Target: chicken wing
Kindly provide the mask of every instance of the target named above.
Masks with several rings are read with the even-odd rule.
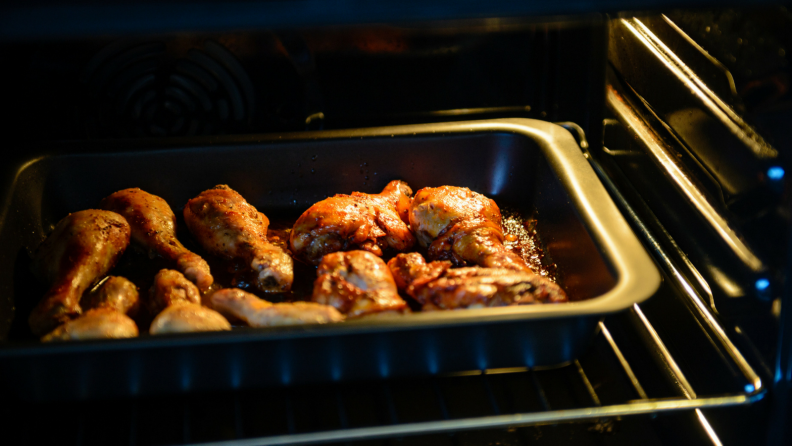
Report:
[[[110,308],[133,317],[138,312],[139,306],[139,297],[138,288],[130,281],[123,277],[115,276],[109,276],[99,283],[97,287],[84,295],[81,300],[80,305],[83,310],[102,308]]]
[[[267,238],[268,218],[246,202],[244,198],[226,185],[219,185],[214,188],[203,192],[188,202],[184,209],[184,218],[189,230],[200,244],[212,254],[230,260],[236,259],[242,261],[254,274],[253,284],[260,290],[266,292],[285,292],[290,290],[293,280],[293,260],[283,249],[268,242]]]
[[[139,333],[136,324],[132,319],[115,309],[103,307],[89,310],[76,319],[68,321],[41,338],[42,342],[97,339],[113,339],[137,337]]]
[[[272,303],[239,289],[233,288],[217,290],[210,296],[208,305],[225,316],[238,319],[253,327],[262,327],[318,323],[322,324],[342,321],[345,317],[333,307],[312,302]]]
[[[324,256],[317,270],[317,278],[314,284],[312,300],[317,303],[333,306],[348,317],[355,317],[388,311],[397,312],[408,311],[407,303],[399,296],[392,274],[382,259],[367,251],[333,252]]]
[[[197,304],[184,302],[178,302],[168,307],[164,310],[152,321],[149,333],[153,335],[176,333],[184,333],[210,331],[226,331],[231,329],[229,322],[219,313],[209,308]]]
[[[425,188],[418,191],[413,199],[409,213],[409,222],[421,245],[428,248],[428,257],[433,260],[449,260],[457,266],[462,266],[468,262],[487,267],[512,269],[517,271],[532,272],[530,268],[521,257],[504,246],[504,237],[501,225],[501,213],[494,201],[467,188],[448,186],[433,188]]]
[[[116,192],[102,200],[100,205],[102,209],[116,212],[124,217],[131,226],[132,233],[131,237],[133,241],[148,250],[151,256],[158,255],[175,264],[177,269],[202,290],[208,289],[214,283],[208,264],[198,255],[185,248],[176,237],[176,217],[167,202],[161,198],[136,188],[132,188]]]
[[[171,333],[230,330],[230,325],[226,319],[216,311],[200,306],[201,298],[198,288],[178,271],[164,269],[157,274],[149,293],[148,306],[151,314],[157,314],[151,324],[149,332],[153,335]]]
[[[156,275],[153,283],[149,291],[149,298],[147,302],[147,306],[150,314],[154,315],[158,314],[171,305],[182,302],[197,304],[201,304],[201,297],[200,292],[197,287],[178,271],[173,270],[163,269]]]
[[[406,183],[400,180],[390,181],[380,194],[369,194],[354,192],[350,195],[338,194],[315,204],[303,213],[296,222],[290,237],[290,245],[295,256],[309,263],[318,264],[324,255],[334,252],[363,249],[382,257],[382,248],[389,248],[397,252],[408,251],[415,243],[415,238],[406,224],[412,191]]]
[[[532,273],[501,268],[467,267],[452,269],[449,261],[435,261],[428,264],[419,253],[400,254],[389,261],[388,265],[401,289],[422,305],[424,311],[469,308],[491,307],[543,303],[555,303],[568,301],[566,294],[558,285],[543,277]]]
[[[130,238],[130,227],[124,218],[116,213],[102,210],[86,210],[70,214],[59,222],[50,236],[42,243],[34,254],[32,266],[34,273],[52,284],[49,290],[29,317],[29,324],[34,334],[41,335],[46,334],[62,323],[79,316],[82,312],[79,304],[82,294],[93,283],[108,272],[116,263],[128,245]]]

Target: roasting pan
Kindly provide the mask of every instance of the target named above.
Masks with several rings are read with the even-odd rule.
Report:
[[[649,298],[659,286],[660,274],[595,175],[572,136],[562,127],[535,119],[494,120],[256,136],[90,142],[70,142],[13,149],[17,162],[2,166],[3,197],[0,224],[0,386],[25,399],[80,399],[283,385],[295,383],[385,378],[479,369],[561,365],[576,358],[590,343],[601,318]],[[96,207],[103,197],[123,188],[138,187],[163,197],[178,215],[188,199],[217,184],[228,184],[267,215],[295,214],[328,195],[353,191],[378,192],[389,180],[402,178],[414,188],[445,185],[465,186],[534,216],[546,254],[556,263],[560,282],[575,301],[563,304],[510,307],[409,314],[401,317],[353,321],[332,325],[314,325],[104,341],[40,344],[27,333],[27,316],[42,294],[29,277],[29,255],[57,221],[70,212]]]

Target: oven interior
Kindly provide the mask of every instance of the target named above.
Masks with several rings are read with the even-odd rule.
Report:
[[[3,157],[7,166],[18,164],[43,143],[57,154],[60,140],[84,140],[99,153],[119,139],[153,141],[185,136],[207,145],[220,136],[523,116],[563,123],[575,137],[611,195],[663,273],[663,286],[651,300],[601,321],[593,346],[575,362],[548,370],[532,368],[465,370],[434,376],[236,391],[57,403],[69,406],[46,431],[35,427],[46,407],[7,396],[1,410],[14,435],[28,441],[85,444],[189,444],[224,441],[233,444],[379,443],[438,444],[743,444],[761,442],[776,444],[783,434],[790,335],[783,329],[792,312],[781,305],[787,269],[789,198],[783,178],[789,112],[788,11],[778,6],[754,10],[668,11],[664,14],[587,14],[570,17],[537,17],[523,11],[477,13],[471,18],[448,13],[448,20],[363,19],[348,25],[319,18],[286,26],[224,27],[168,24],[114,32],[56,26],[48,31],[4,24],[0,64],[6,68]],[[58,191],[83,204],[104,193],[92,189],[93,179],[113,178],[113,171],[97,172],[88,162],[77,165],[85,174]],[[47,208],[53,222],[71,206],[59,202]]]

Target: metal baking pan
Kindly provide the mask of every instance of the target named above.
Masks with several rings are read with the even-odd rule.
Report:
[[[571,135],[563,128],[547,122],[523,119],[494,120],[276,135],[213,138],[64,143],[21,150],[22,160],[8,171],[0,227],[0,386],[25,399],[78,399],[279,385],[294,383],[384,378],[489,368],[560,365],[574,359],[590,344],[598,323],[606,314],[620,311],[651,296],[659,285],[659,273],[597,178]],[[29,253],[66,213],[96,206],[103,197],[122,188],[138,187],[165,198],[178,214],[188,199],[216,184],[229,184],[265,214],[297,213],[328,195],[355,191],[378,192],[389,180],[404,179],[414,188],[445,185],[465,186],[537,217],[539,234],[573,303],[410,314],[399,318],[350,321],[334,325],[282,327],[123,340],[41,344],[29,335],[26,320],[41,294],[30,294],[38,286],[28,278]]]

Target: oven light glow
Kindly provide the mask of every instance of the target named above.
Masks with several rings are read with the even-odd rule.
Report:
[[[756,289],[759,291],[763,291],[767,290],[770,284],[769,280],[762,278],[763,279],[758,279],[755,284]]]
[[[784,169],[782,167],[774,166],[775,167],[770,167],[767,172],[767,175],[769,179],[774,180],[780,180],[784,177],[785,173]]]

